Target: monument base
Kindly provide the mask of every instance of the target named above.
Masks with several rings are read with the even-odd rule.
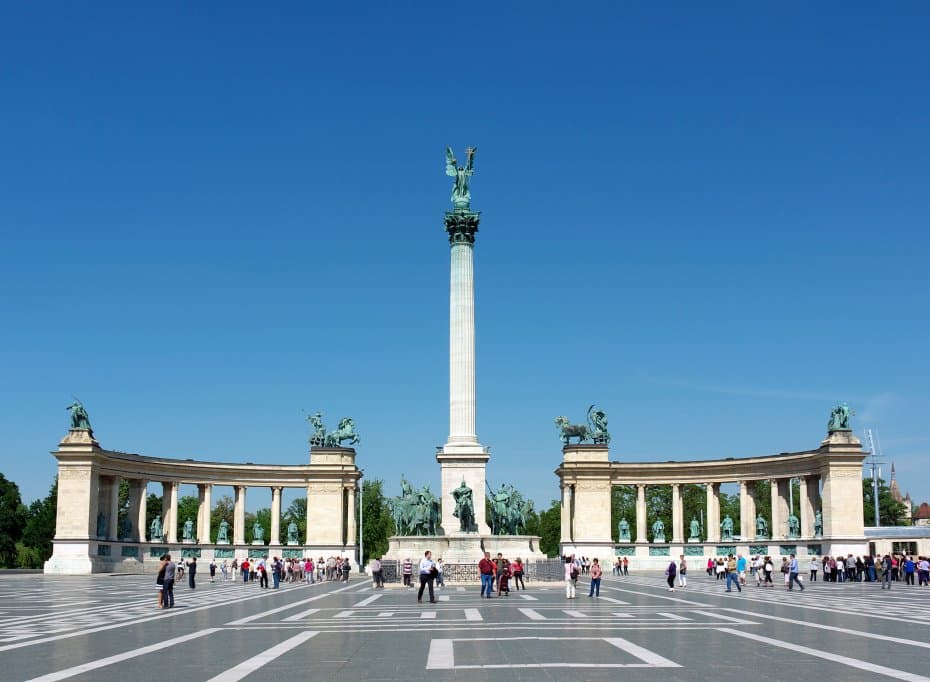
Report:
[[[509,560],[520,558],[523,562],[547,559],[546,555],[539,550],[539,536],[501,536],[472,533],[458,533],[458,534],[439,536],[392,536],[389,540],[389,549],[383,558],[401,561],[408,558],[418,561],[427,550],[431,551],[434,561],[442,557],[444,564],[477,564],[487,551],[494,557],[499,553]]]

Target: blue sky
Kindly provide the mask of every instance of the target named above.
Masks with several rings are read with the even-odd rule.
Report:
[[[463,4],[160,3],[157,7],[55,2],[0,5],[0,321],[0,471],[19,484],[27,501],[46,494],[56,468],[50,452],[66,431],[70,396],[83,400],[103,447],[157,456],[296,464],[308,461],[306,411],[323,411],[329,424],[351,414],[361,432],[359,466],[397,493],[399,475],[438,487],[434,449],[448,434],[448,245],[441,225],[451,186],[443,171],[443,147],[479,146],[471,195],[483,218],[475,252],[479,439],[492,449],[490,483],[511,482],[542,504],[556,497],[560,444],[552,419],[563,413],[578,422],[591,402],[609,413],[613,458],[634,461],[750,456],[817,447],[833,404],[846,400],[856,411],[854,427],[875,429],[903,487],[918,501],[930,498],[927,372],[930,236],[930,54],[926,43],[927,4],[787,3],[747,10],[741,3]]]

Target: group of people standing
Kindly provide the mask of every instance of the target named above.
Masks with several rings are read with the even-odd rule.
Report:
[[[524,581],[525,570],[522,560],[518,557],[512,562],[500,553],[492,560],[490,552],[485,552],[478,565],[481,581],[481,598],[491,598],[495,589],[498,597],[510,595],[510,581],[513,580],[515,590],[526,589]]]
[[[576,589],[579,576],[587,574],[590,578],[589,585],[589,597],[599,597],[599,593],[602,575],[602,569],[597,558],[588,561],[587,568],[583,558],[572,555],[564,555],[562,559],[564,567],[564,575],[566,598],[571,599],[576,598]]]

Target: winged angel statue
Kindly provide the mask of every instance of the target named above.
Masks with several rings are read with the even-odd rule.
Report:
[[[473,161],[477,147],[466,147],[467,162],[463,168],[458,165],[451,147],[446,148],[446,175],[456,178],[451,197],[454,208],[458,210],[470,210],[470,203],[469,178],[474,174]]]

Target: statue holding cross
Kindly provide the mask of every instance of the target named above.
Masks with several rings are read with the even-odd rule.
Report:
[[[466,211],[470,210],[469,178],[473,175],[474,169],[473,160],[477,148],[469,146],[466,150],[466,164],[462,168],[458,165],[451,147],[447,147],[446,154],[446,175],[455,178],[451,199],[455,209]]]

